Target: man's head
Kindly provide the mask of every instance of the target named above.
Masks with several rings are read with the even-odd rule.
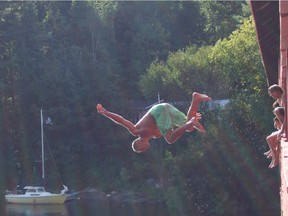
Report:
[[[279,130],[281,128],[282,124],[278,118],[276,117],[273,118],[274,123],[274,127]]]
[[[284,121],[285,111],[284,107],[277,107],[273,109],[274,116],[275,114],[276,116],[281,123],[285,122]]]
[[[133,141],[132,146],[133,151],[137,153],[142,153],[146,151],[150,146],[149,141],[148,143],[148,139],[139,137],[138,139],[137,137],[137,139]]]
[[[282,88],[278,85],[275,84],[271,86],[268,88],[268,91],[269,95],[275,99],[280,99],[282,96],[284,92]]]

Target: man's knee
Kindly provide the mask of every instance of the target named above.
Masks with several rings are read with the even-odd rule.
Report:
[[[172,144],[176,141],[174,140],[170,138],[171,139],[167,138],[169,139],[165,138],[165,139],[168,144]]]
[[[266,137],[266,141],[269,143],[275,142],[277,139],[277,134],[279,133],[272,133],[272,134]]]

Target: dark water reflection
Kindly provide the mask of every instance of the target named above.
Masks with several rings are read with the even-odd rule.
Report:
[[[6,215],[9,216],[37,216],[47,215],[54,216],[68,216],[68,212],[66,206],[64,205],[34,205],[16,204],[7,204],[6,207]]]
[[[69,202],[63,205],[30,205],[8,204],[6,206],[6,216],[169,216],[168,212],[164,205],[160,204],[159,205],[143,204],[118,204],[112,203],[96,200],[79,200],[75,201]]]

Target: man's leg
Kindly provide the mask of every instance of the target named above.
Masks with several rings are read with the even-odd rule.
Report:
[[[203,101],[210,101],[211,99],[210,97],[205,94],[202,94],[195,92],[192,95],[192,99],[191,104],[187,113],[187,119],[189,120],[193,117],[197,117],[197,111],[199,103]]]
[[[99,114],[103,115],[115,122],[115,123],[120,125],[126,128],[131,134],[135,135],[135,132],[136,128],[134,124],[128,120],[119,115],[118,114],[107,111],[105,108],[103,108],[101,104],[98,104],[96,108]]]
[[[200,131],[201,133],[205,133],[205,131],[202,125],[198,122],[197,118],[193,117],[184,125],[180,127],[174,129],[170,129],[165,135],[165,140],[170,144],[174,143],[178,138],[182,136],[185,132],[193,127]]]
[[[266,140],[272,152],[272,160],[269,166],[269,168],[272,168],[278,165],[279,161],[279,153],[277,148],[278,146],[278,142],[277,137],[278,133],[273,133],[267,137]]]
[[[277,142],[277,135],[279,132],[280,131],[275,131],[273,132],[268,136],[266,138],[267,143],[269,148],[269,150],[263,154],[268,158],[272,158],[273,154],[273,152],[269,143]]]

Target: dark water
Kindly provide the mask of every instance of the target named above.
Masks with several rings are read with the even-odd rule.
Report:
[[[169,216],[169,213],[165,206],[160,204],[159,205],[143,204],[118,204],[112,203],[96,200],[77,200],[66,203],[62,205],[34,205],[6,204],[6,216]]]

